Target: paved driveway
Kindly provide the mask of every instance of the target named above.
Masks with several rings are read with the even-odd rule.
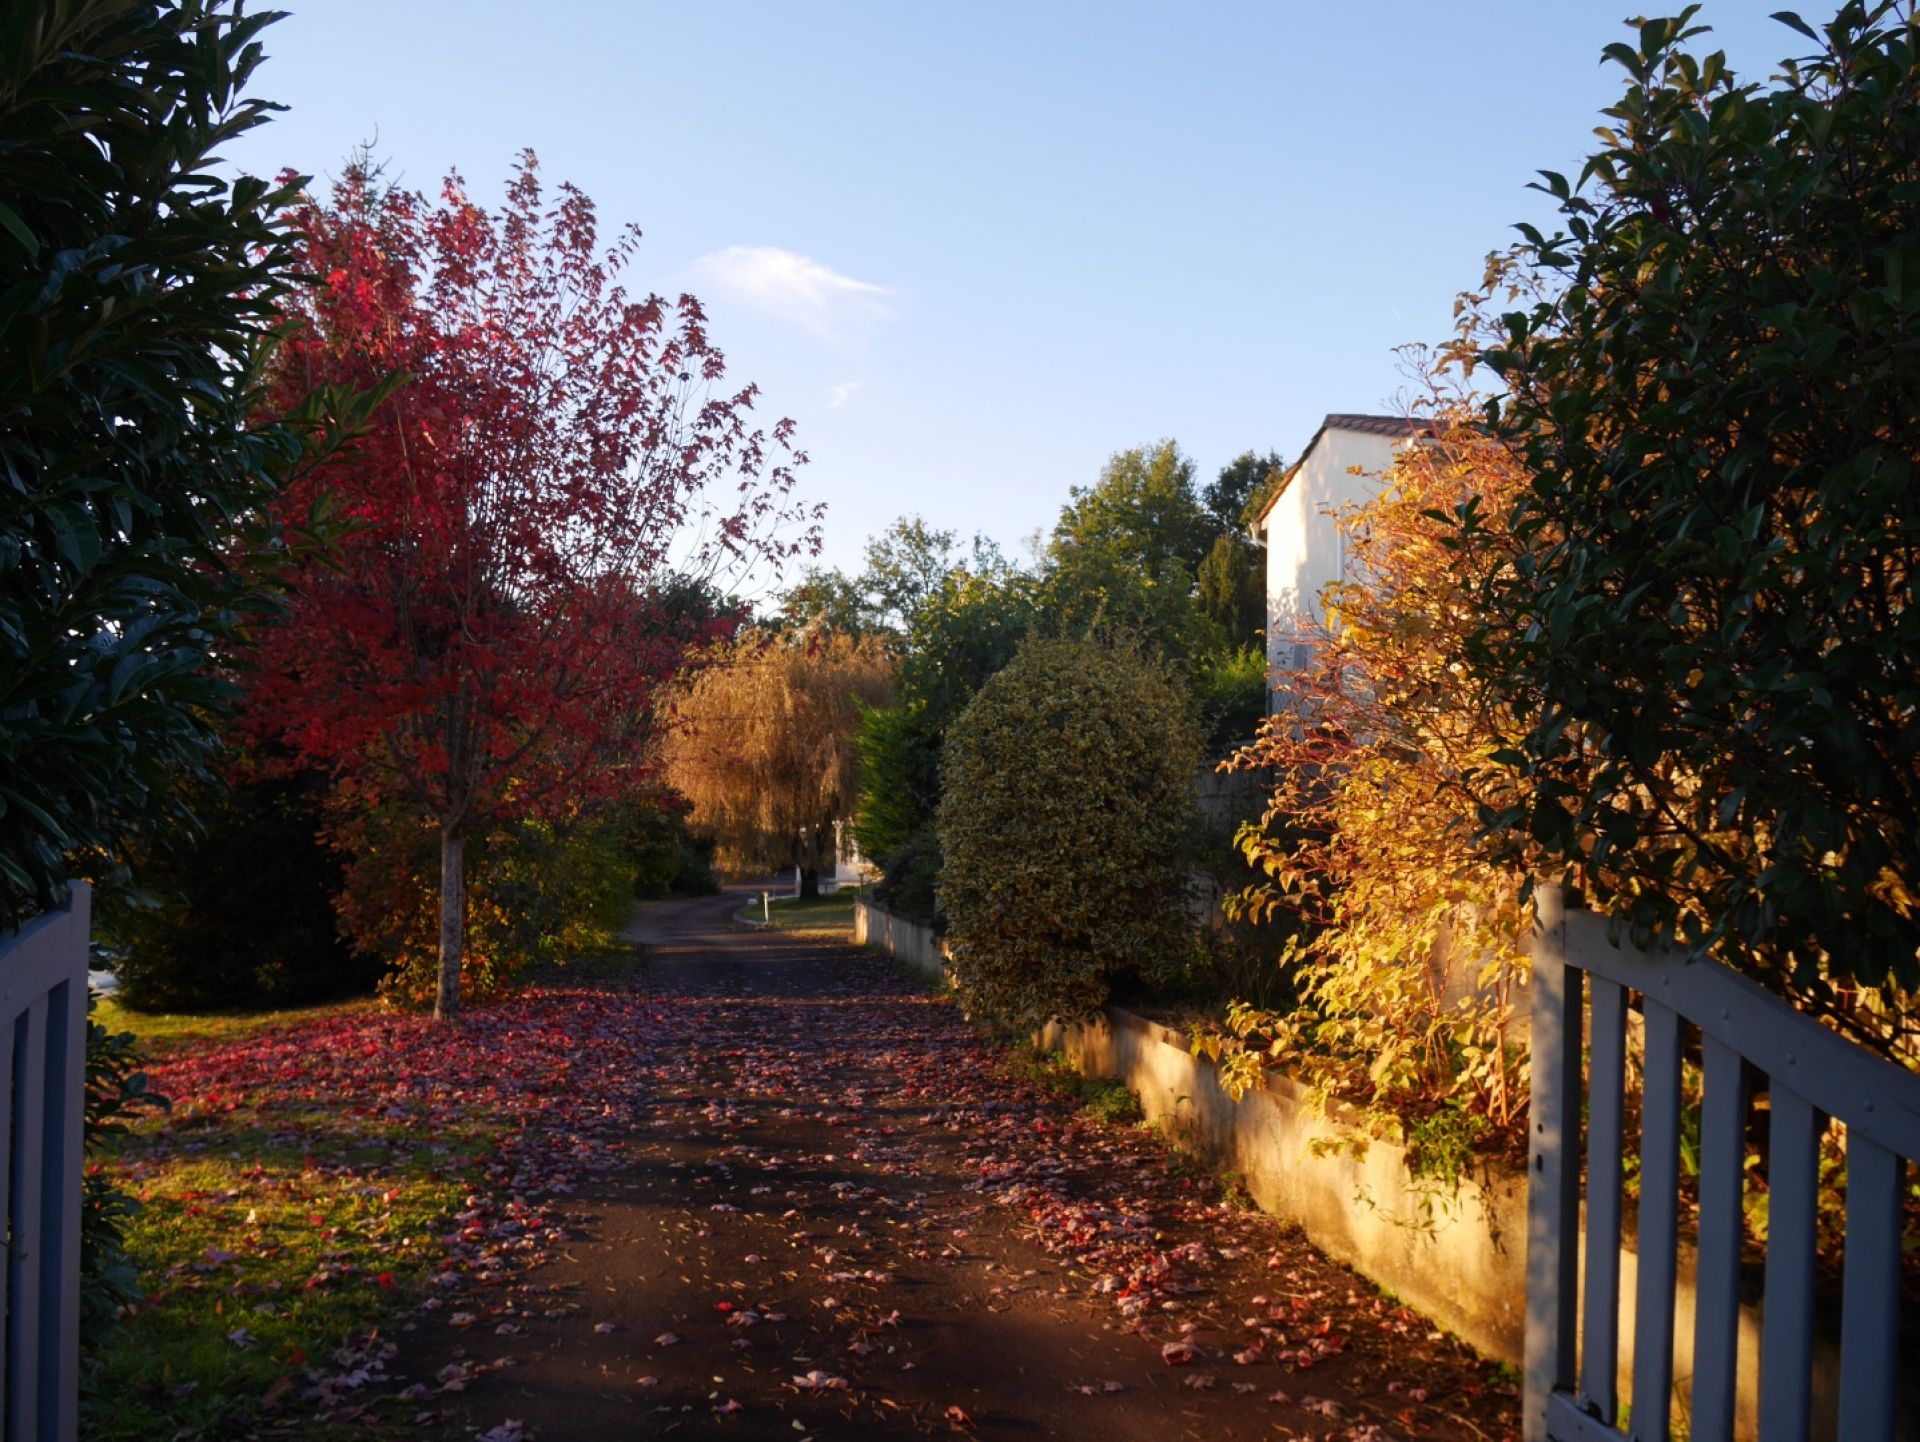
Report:
[[[564,1202],[570,1244],[514,1290],[508,1322],[423,1330],[427,1360],[481,1370],[461,1399],[470,1430],[551,1441],[679,1436],[783,1439],[955,1435],[1159,1442],[1171,1438],[1500,1438],[1517,1432],[1511,1395],[1488,1368],[1272,1220],[1223,1201],[1218,1184],[1142,1129],[1102,1124],[1022,1077],[946,1003],[915,989],[882,960],[841,943],[736,927],[745,891],[648,908],[634,927],[648,958],[629,1005],[650,1041],[648,1075],[618,1103],[630,1112],[616,1164]]]

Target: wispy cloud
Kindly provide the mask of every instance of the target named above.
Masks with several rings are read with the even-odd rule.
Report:
[[[850,341],[866,325],[891,318],[888,288],[844,275],[806,256],[774,246],[732,246],[697,259],[690,268],[696,280],[740,301],[836,342]],[[845,399],[836,386],[836,404]]]
[[[830,388],[828,405],[829,409],[838,408],[863,387],[864,381],[855,380],[837,383]]]

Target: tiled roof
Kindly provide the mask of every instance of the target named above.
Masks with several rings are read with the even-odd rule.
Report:
[[[1325,432],[1332,429],[1393,438],[1431,435],[1432,422],[1416,417],[1375,415],[1351,413],[1328,413],[1293,466],[1289,468],[1254,518],[1253,526],[1257,528],[1284,493],[1292,479]]]
[[[1320,431],[1332,428],[1393,437],[1428,433],[1432,429],[1431,422],[1415,417],[1336,413],[1327,415],[1321,424]],[[1310,440],[1307,450],[1313,448]]]

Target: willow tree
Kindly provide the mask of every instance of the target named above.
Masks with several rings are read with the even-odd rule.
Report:
[[[837,826],[851,817],[858,799],[855,745],[863,709],[888,704],[892,690],[892,661],[878,641],[815,631],[783,636],[743,635],[678,691],[664,749],[667,776],[692,804],[691,824],[714,835],[728,867],[793,866],[800,870],[802,896],[818,895],[819,870],[833,859]]]

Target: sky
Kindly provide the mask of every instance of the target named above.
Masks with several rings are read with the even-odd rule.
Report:
[[[980,0],[966,4],[646,0],[284,0],[253,90],[290,108],[226,152],[239,170],[330,175],[364,141],[405,186],[432,192],[456,168],[477,201],[496,204],[516,153],[531,146],[548,182],[571,181],[595,199],[605,228],[633,221],[645,231],[629,287],[701,296],[734,379],[759,383],[765,418],[792,416],[808,458],[800,491],[829,505],[821,561],[857,570],[865,539],[902,515],[997,539],[1017,556],[1116,450],[1174,437],[1207,478],[1245,449],[1297,455],[1324,414],[1403,409],[1397,345],[1445,337],[1454,300],[1520,220],[1546,220],[1547,202],[1524,187],[1541,167],[1576,173],[1622,77],[1597,60],[1629,9],[1599,0],[1212,4]],[[1759,80],[1804,44],[1749,0],[1708,0],[1701,15],[1737,70]]]

